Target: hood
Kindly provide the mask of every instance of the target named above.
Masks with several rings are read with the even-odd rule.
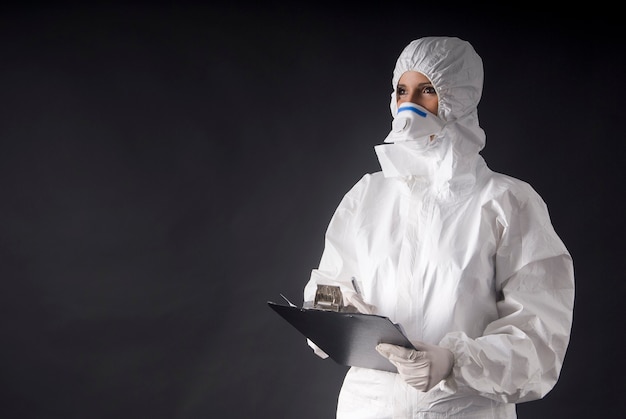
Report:
[[[436,139],[437,145],[427,153],[421,153],[413,149],[410,144],[387,144],[375,146],[385,176],[419,176],[432,178],[439,183],[446,182],[457,176],[468,177],[475,168],[480,151],[485,145],[485,133],[479,125],[477,107],[481,97],[484,77],[482,60],[469,42],[455,37],[425,37],[413,41],[406,46],[398,58],[393,72],[391,101],[390,105],[392,116],[397,115],[396,94],[396,87],[402,74],[407,71],[417,71],[428,77],[437,92],[439,100],[438,115],[446,124]]]

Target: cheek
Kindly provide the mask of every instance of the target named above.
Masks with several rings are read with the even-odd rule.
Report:
[[[427,108],[429,111],[435,115],[438,115],[438,99],[435,98],[435,99],[429,102]]]

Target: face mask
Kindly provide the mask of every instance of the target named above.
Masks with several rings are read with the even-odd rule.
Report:
[[[431,136],[440,132],[445,123],[438,117],[431,113],[421,106],[410,102],[406,102],[399,106],[396,116],[393,121],[391,131],[384,141],[386,143],[391,143],[409,141],[415,141],[414,145],[418,145],[424,148],[428,146],[431,140]]]

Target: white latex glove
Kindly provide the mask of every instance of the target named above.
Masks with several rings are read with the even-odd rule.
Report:
[[[345,306],[346,305],[351,305],[357,309],[360,313],[365,314],[374,314],[376,311],[376,306],[365,303],[363,299],[361,294],[355,292],[345,291],[342,293]]]
[[[401,377],[410,385],[420,391],[425,392],[431,389],[451,374],[454,361],[454,356],[452,352],[445,348],[416,341],[412,341],[413,346],[418,350],[410,349],[395,345],[383,343],[377,345],[376,350],[390,361],[397,369]]]
[[[325,359],[329,357],[329,355],[327,354],[312,341],[311,340],[307,338],[307,343],[313,350],[316,355],[323,359]]]

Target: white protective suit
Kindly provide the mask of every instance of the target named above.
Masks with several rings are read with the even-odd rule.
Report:
[[[544,200],[525,182],[490,170],[479,153],[485,144],[485,135],[478,122],[477,107],[482,92],[483,74],[482,61],[468,42],[452,37],[428,37],[411,42],[399,56],[393,75],[392,114],[396,112],[395,87],[404,71],[419,71],[430,79],[439,97],[439,117],[447,123],[428,150],[416,150],[407,143],[382,144],[375,147],[383,171],[364,175],[342,199],[326,231],[324,254],[304,290],[304,301],[313,301],[317,283],[340,285],[344,292],[352,293],[351,276],[357,279],[364,301],[378,308],[376,312],[402,325],[409,338],[450,349],[455,358],[452,374],[429,392],[421,392],[406,384],[398,374],[352,367],[347,373],[338,399],[337,418],[516,418],[515,403],[543,398],[557,382],[569,340],[574,299],[574,277],[571,256],[553,229]]]

